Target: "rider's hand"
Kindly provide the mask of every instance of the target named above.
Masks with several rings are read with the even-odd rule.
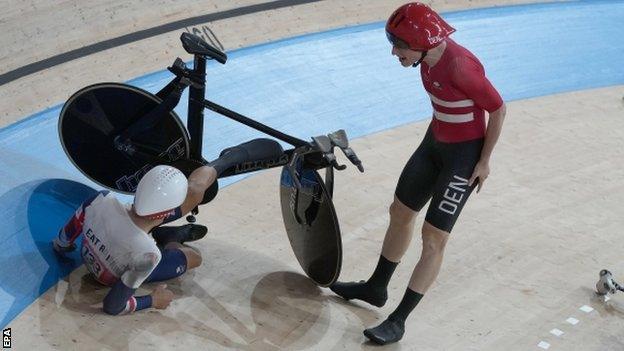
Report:
[[[168,307],[174,296],[173,292],[167,289],[167,284],[162,284],[158,285],[151,295],[152,299],[152,307],[159,309],[165,309]]]
[[[53,248],[57,253],[62,254],[75,250],[76,246],[72,243],[68,245],[63,243],[57,238],[56,237],[53,241]]]
[[[489,160],[480,160],[476,165],[474,169],[473,173],[469,180],[469,186],[472,186],[475,181],[478,180],[477,194],[479,193],[485,181],[489,175],[490,171],[489,164]]]

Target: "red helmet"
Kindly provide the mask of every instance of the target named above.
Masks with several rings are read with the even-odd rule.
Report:
[[[417,2],[412,2],[399,7],[389,18],[386,24],[386,34],[390,42],[399,48],[410,49],[418,51],[426,51],[435,47],[456,30],[453,28],[428,6]]]

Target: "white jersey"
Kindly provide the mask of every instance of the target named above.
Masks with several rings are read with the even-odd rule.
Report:
[[[120,278],[126,286],[137,289],[154,269],[161,258],[161,253],[152,237],[135,225],[128,213],[129,208],[120,202],[112,193],[101,193],[90,204],[83,204],[76,214],[83,218],[81,232],[83,237],[81,255],[86,266],[99,282],[111,286]]]

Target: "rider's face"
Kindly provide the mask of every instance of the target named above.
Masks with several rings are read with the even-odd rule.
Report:
[[[423,52],[414,50],[407,48],[403,48],[393,45],[392,50],[392,55],[397,56],[400,62],[403,67],[410,67],[419,60],[422,56]]]

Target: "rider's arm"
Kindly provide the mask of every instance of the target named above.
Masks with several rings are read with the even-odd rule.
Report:
[[[186,198],[183,204],[175,210],[175,213],[167,217],[162,223],[167,223],[173,221],[188,213],[200,204],[204,199],[206,192],[214,183],[220,175],[228,169],[238,164],[246,162],[278,157],[283,154],[283,150],[279,144],[273,140],[267,139],[255,139],[224,150],[218,158],[207,165],[196,168],[190,174],[188,178],[188,190]],[[183,163],[178,167],[184,167]]]
[[[500,108],[495,111],[489,113],[489,119],[487,127],[485,139],[481,154],[481,160],[489,160],[491,156],[493,150],[498,140],[502,130],[502,128],[506,113],[506,106],[504,103]]]
[[[183,204],[178,207],[168,216],[163,220],[161,224],[165,224],[176,220],[188,213],[202,202],[205,193],[216,180],[217,178],[217,172],[212,166],[201,166],[190,173],[188,180],[188,186],[187,195]]]
[[[82,232],[83,228],[85,212],[86,208],[97,198],[100,196],[105,196],[110,192],[106,191],[100,191],[85,201],[74,213],[62,228],[60,228],[58,235],[53,241],[54,250],[60,253],[73,251],[75,248],[74,241],[79,237]]]
[[[152,298],[150,295],[142,296],[132,296],[137,288],[144,282],[154,269],[160,260],[160,253],[152,252],[143,255],[130,267],[113,286],[104,299],[103,304],[103,309],[106,314],[117,315],[129,313],[148,308],[152,306]]]
[[[451,75],[452,83],[457,89],[461,91],[474,101],[475,105],[479,106],[491,114],[495,111],[499,110],[504,104],[503,100],[498,92],[486,76],[483,67],[479,63],[468,57],[461,57],[454,60],[451,66]]]
[[[136,290],[125,285],[120,278],[106,296],[103,303],[103,311],[108,314],[113,315],[118,315],[132,312],[148,308],[152,306],[152,299],[150,295],[142,296],[132,296]]]
[[[481,157],[481,161],[488,161],[499,137],[501,132],[503,123],[506,113],[506,105],[498,92],[485,75],[485,71],[481,65],[470,58],[464,57],[454,60],[452,79],[455,86],[473,100],[477,106],[479,106],[489,112],[489,119],[486,132],[484,145],[482,150]]]

